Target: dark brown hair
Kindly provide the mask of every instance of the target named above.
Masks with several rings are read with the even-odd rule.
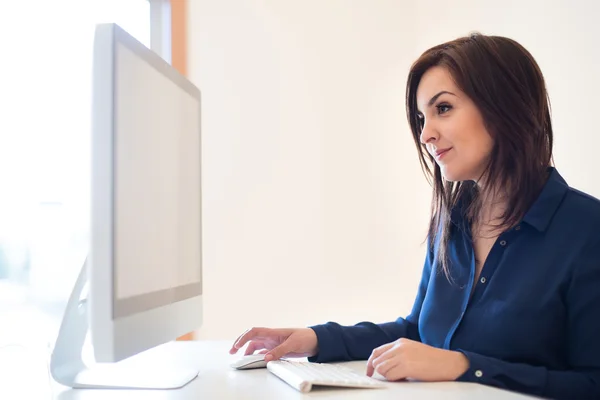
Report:
[[[451,279],[448,258],[448,242],[452,226],[451,215],[459,208],[468,223],[476,222],[479,217],[482,197],[474,182],[450,182],[443,178],[439,167],[420,141],[422,123],[418,115],[416,96],[417,88],[424,73],[432,67],[439,66],[447,69],[460,90],[472,100],[481,114],[486,128],[492,137],[494,144],[488,163],[482,178],[497,191],[502,190],[506,197],[507,207],[501,218],[499,228],[506,229],[518,224],[538,195],[547,178],[547,169],[552,163],[553,136],[550,111],[550,104],[543,76],[538,65],[530,53],[516,41],[505,37],[474,34],[435,46],[424,52],[412,65],[408,78],[406,92],[406,112],[423,170],[433,188],[430,223],[428,233],[430,250],[438,241],[437,262],[447,277]]]

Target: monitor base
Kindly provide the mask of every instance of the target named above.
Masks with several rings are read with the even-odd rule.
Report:
[[[170,367],[164,367],[156,366],[156,368],[147,366],[142,368],[138,367],[125,367],[118,364],[97,364],[92,368],[86,369],[77,373],[69,383],[69,387],[84,389],[150,389],[154,390],[167,389],[176,389],[184,386],[191,381],[198,375],[198,371],[191,369],[174,369]]]
[[[198,375],[198,371],[193,369],[175,368],[170,365],[153,364],[136,365],[125,363],[100,363],[88,368],[82,358],[85,339],[89,328],[86,298],[82,298],[87,279],[87,260],[82,267],[67,304],[50,362],[50,373],[55,381],[65,386],[73,388],[108,389],[175,389],[184,386]]]

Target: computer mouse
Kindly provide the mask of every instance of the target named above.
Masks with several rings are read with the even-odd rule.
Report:
[[[232,363],[230,367],[240,370],[261,368],[265,368],[267,363],[264,360],[264,354],[256,354],[244,356],[237,360]]]

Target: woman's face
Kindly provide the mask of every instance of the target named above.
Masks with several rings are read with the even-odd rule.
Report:
[[[445,68],[436,66],[428,69],[421,79],[417,91],[416,97],[418,110],[422,125],[421,141],[438,164],[445,179],[451,181],[465,181],[469,180],[478,181],[485,169],[493,147],[493,139],[484,126],[483,117],[473,102],[461,91],[457,87],[450,74]]]

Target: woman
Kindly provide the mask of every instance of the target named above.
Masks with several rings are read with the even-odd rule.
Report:
[[[333,322],[302,329],[251,328],[235,341],[231,354],[250,342],[245,352],[267,351],[266,360],[289,356],[307,356],[315,362],[367,359],[367,375],[376,371],[389,380],[413,379],[425,381],[471,381],[549,398],[574,399],[600,398],[600,201],[569,187],[552,164],[553,136],[548,97],[542,73],[530,53],[515,41],[501,37],[472,35],[430,48],[413,64],[408,78],[406,99],[408,119],[423,167],[433,184],[432,216],[429,229],[427,254],[417,297],[410,315],[382,325],[367,322],[345,327]]]

